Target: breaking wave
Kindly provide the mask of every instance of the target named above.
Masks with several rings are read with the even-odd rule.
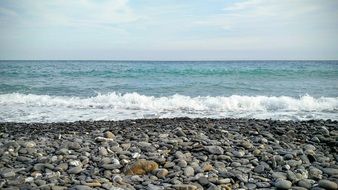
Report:
[[[0,121],[27,122],[55,122],[85,120],[114,120],[144,118],[187,117],[201,117],[222,118],[226,117],[239,118],[277,119],[286,120],[329,119],[338,120],[338,97],[323,97],[317,98],[307,95],[297,98],[285,96],[246,96],[234,95],[226,97],[222,96],[203,96],[193,97],[176,94],[172,96],[160,97],[141,95],[135,92],[131,93],[121,94],[114,92],[107,94],[98,94],[97,96],[85,98],[78,97],[56,96],[27,94],[13,93],[0,95]]]

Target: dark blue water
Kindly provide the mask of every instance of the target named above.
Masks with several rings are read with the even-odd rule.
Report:
[[[208,117],[245,117],[287,119],[337,118],[338,78],[338,61],[222,61],[212,62],[208,61],[198,62],[173,61],[168,62],[162,61],[155,62],[147,61],[0,61],[0,115],[0,121],[30,121],[34,119],[38,121],[58,121],[98,119],[118,119],[152,117],[171,117],[175,116]],[[66,117],[52,120],[52,109],[74,114],[73,120]],[[258,115],[260,111],[264,115]],[[132,111],[137,109],[137,113]],[[110,115],[115,112],[115,116]]]

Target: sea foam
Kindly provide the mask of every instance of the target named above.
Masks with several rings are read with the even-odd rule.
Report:
[[[55,122],[85,120],[114,120],[144,118],[185,117],[201,117],[222,118],[226,117],[239,118],[277,119],[288,120],[327,119],[338,120],[338,97],[323,97],[317,98],[307,95],[297,98],[285,96],[246,96],[234,95],[226,97],[222,96],[201,96],[193,97],[176,94],[177,95],[160,97],[141,95],[135,92],[131,93],[121,94],[115,92],[107,94],[98,94],[97,96],[84,98],[80,97],[54,96],[14,93],[0,95],[0,121],[31,122]]]

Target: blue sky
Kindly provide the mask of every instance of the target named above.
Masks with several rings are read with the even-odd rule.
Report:
[[[217,0],[89,0],[0,0],[0,59],[102,59],[151,60],[222,60],[245,59],[338,59],[338,0],[239,0],[235,1]]]

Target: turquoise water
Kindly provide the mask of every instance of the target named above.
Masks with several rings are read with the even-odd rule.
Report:
[[[92,120],[102,119],[110,120],[151,117],[174,117],[178,116],[201,117],[240,117],[286,119],[337,119],[338,75],[338,61],[209,61],[195,62],[176,61],[172,62],[158,61],[153,62],[149,61],[0,61],[0,121],[21,121],[25,122],[38,121],[44,122],[57,121]],[[54,116],[56,112],[65,113],[71,115],[58,118]]]

